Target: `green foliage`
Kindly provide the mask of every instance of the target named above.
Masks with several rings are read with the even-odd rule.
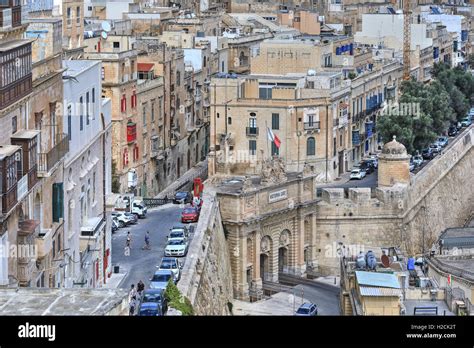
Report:
[[[393,135],[397,135],[397,140],[405,145],[409,153],[413,153],[426,147],[440,134],[445,134],[450,124],[455,121],[464,118],[474,100],[474,79],[472,75],[460,68],[452,69],[444,64],[436,64],[433,69],[434,80],[429,84],[425,84],[412,80],[403,82],[401,88],[402,95],[399,100],[399,105],[418,105],[412,116],[402,112],[389,112],[378,119],[377,129],[384,142],[390,141]]]
[[[348,78],[352,80],[353,79],[357,76],[357,74],[353,72],[351,72],[348,74]]]
[[[190,316],[194,314],[192,305],[188,298],[182,295],[178,288],[174,283],[171,278],[168,282],[164,295],[168,302],[169,307],[171,307],[177,310],[181,311],[183,316]]]

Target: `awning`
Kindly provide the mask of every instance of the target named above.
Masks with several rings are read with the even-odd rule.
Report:
[[[141,72],[148,72],[154,69],[154,63],[138,63],[137,66],[137,70]]]
[[[99,231],[102,228],[105,223],[105,220],[101,217],[94,217],[96,218],[92,218],[88,219],[85,225],[81,227],[81,236],[94,236],[98,230]]]

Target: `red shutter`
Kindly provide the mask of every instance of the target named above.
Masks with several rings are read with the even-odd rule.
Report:
[[[126,96],[127,95],[123,94],[121,102],[121,110],[122,112],[126,112]]]
[[[128,149],[125,149],[123,153],[123,163],[124,167],[128,166]]]

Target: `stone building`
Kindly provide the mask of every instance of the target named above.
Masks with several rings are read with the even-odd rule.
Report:
[[[64,51],[64,58],[68,59],[70,58],[75,59],[80,58],[83,52],[84,44],[83,40],[84,26],[84,0],[54,0],[53,16],[62,18],[63,25],[62,40],[62,44]]]
[[[2,242],[14,245],[35,245],[36,253],[27,257],[12,257],[8,259],[8,266],[2,265],[2,285],[14,285],[44,287],[62,286],[64,279],[60,271],[60,262],[64,252],[63,215],[62,199],[63,195],[63,159],[68,150],[68,144],[62,133],[61,105],[63,96],[61,73],[61,21],[53,19],[31,19],[31,27],[26,31],[26,25],[21,23],[21,16],[16,14],[12,18],[12,23],[4,23],[2,42],[2,53],[14,57],[14,60],[3,59],[2,67],[8,79],[3,80],[1,127],[3,131],[4,150],[2,168],[11,170],[14,163],[21,162],[21,167],[7,176],[5,171],[1,174],[3,178],[10,177],[2,189],[2,228],[4,232]],[[10,7],[13,13],[21,13],[21,7],[12,2]],[[35,41],[28,39],[19,39],[26,32],[25,37],[34,37]]]
[[[142,160],[143,150],[139,146],[137,134],[137,126],[139,110],[137,96],[138,73],[137,69],[138,51],[131,46],[135,38],[121,35],[110,35],[106,40],[99,38],[86,39],[87,47],[85,53],[86,59],[102,61],[101,75],[102,81],[102,96],[110,99],[112,103],[113,161],[115,169],[113,175],[116,182],[114,189],[122,192],[133,192],[138,194],[142,183],[138,180],[143,178],[143,168],[140,164]]]
[[[317,178],[308,164],[299,172],[285,171],[285,164],[277,157],[265,161],[259,175],[218,174],[211,177],[206,184],[206,192],[213,197],[204,202],[216,209],[222,220],[232,272],[233,296],[240,299],[249,299],[268,282],[278,282],[281,274],[288,273],[299,276],[315,272],[324,275],[335,275],[340,273],[340,258],[339,249],[343,248],[348,251],[348,257],[355,257],[360,250],[380,250],[384,247],[393,246],[400,249],[404,254],[413,255],[422,253],[424,246],[432,245],[447,226],[457,226],[472,214],[473,202],[465,184],[461,184],[467,172],[471,170],[474,158],[472,128],[460,138],[445,153],[416,174],[410,174],[408,167],[409,157],[404,146],[395,140],[384,145],[379,164],[379,185],[375,188],[318,188]],[[382,307],[391,307],[396,315],[399,307],[395,298],[379,299],[388,303]],[[377,311],[378,302],[366,305]],[[211,232],[219,233],[220,226],[214,226]],[[446,201],[444,205],[439,204],[440,200]],[[446,204],[453,208],[447,211]]]
[[[111,272],[111,222],[105,211],[105,196],[111,192],[111,146],[112,142],[111,123],[111,100],[101,98],[101,62],[86,60],[64,60],[63,64],[66,70],[63,75],[64,87],[64,109],[65,121],[63,125],[63,131],[66,135],[70,146],[64,162],[64,217],[65,221],[64,232],[64,268],[65,287],[99,287],[105,284]]]

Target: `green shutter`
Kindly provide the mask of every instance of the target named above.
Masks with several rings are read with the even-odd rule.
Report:
[[[53,197],[52,201],[53,205],[53,222],[59,222],[60,219],[63,218],[63,183],[57,183],[53,184]]]

